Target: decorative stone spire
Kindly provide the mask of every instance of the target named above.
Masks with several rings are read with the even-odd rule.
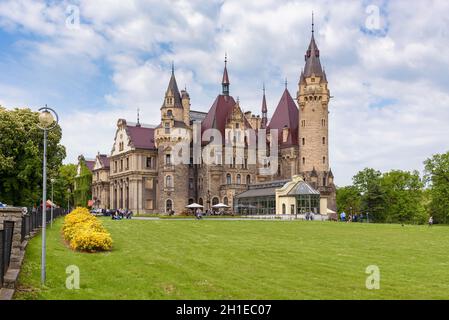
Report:
[[[229,87],[230,83],[227,68],[227,54],[225,54],[225,64],[222,81],[222,94],[226,96],[229,96]]]
[[[141,127],[140,120],[140,110],[141,109],[137,108],[137,122],[136,127]]]
[[[178,108],[182,108],[181,96],[179,91],[174,72],[174,64],[172,61],[171,68],[171,76],[168,87],[166,91],[165,98],[166,102],[171,100],[169,99],[173,99],[172,103],[173,107]]]
[[[265,92],[265,84],[263,84],[263,92],[262,109],[262,115],[261,128],[264,129],[266,128],[267,124],[267,106]]]

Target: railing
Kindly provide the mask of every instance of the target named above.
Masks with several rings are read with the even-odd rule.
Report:
[[[2,287],[5,275],[10,264],[13,243],[14,225],[14,221],[3,221],[3,230],[0,230],[0,288]],[[22,216],[21,231],[21,242],[22,242],[31,236],[33,232],[42,226],[42,210],[40,207],[38,210],[32,211]],[[53,208],[53,220],[65,214],[65,210],[61,208]],[[51,210],[47,208],[46,217],[46,222],[48,225],[51,221]]]

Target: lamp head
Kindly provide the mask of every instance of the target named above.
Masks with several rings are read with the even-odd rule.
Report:
[[[39,118],[39,122],[41,126],[41,127],[46,129],[51,127],[53,124],[55,120],[52,114],[47,110],[45,109],[40,113]]]

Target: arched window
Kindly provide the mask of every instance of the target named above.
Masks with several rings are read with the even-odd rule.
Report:
[[[228,205],[228,198],[226,197],[223,198],[223,203],[226,205]]]
[[[214,197],[212,200],[212,206],[217,205],[219,202],[219,198],[218,197]]]
[[[166,202],[166,213],[170,213],[170,212],[173,208],[173,203],[171,199],[167,199]]]
[[[305,145],[305,138],[302,138],[302,145]]]
[[[231,174],[228,173],[226,176],[226,184],[228,184],[228,185],[232,183],[231,178]]]
[[[199,197],[198,202],[200,205],[203,205],[203,200],[204,199],[200,198]]]
[[[165,184],[167,188],[171,188],[173,185],[173,180],[171,175],[167,175],[169,176],[166,176],[165,182],[166,182]]]
[[[190,198],[188,201],[188,203],[189,205],[194,203],[194,199]]]
[[[323,164],[326,164],[326,157],[323,157]]]
[[[249,185],[251,184],[251,176],[249,175],[247,175],[246,180],[246,184]]]
[[[286,203],[282,204],[282,214],[286,214],[286,205],[285,204]]]
[[[324,136],[322,139],[322,144],[325,145],[326,143],[326,139]]]
[[[306,159],[305,161],[305,157],[303,157],[302,160],[303,165],[305,165]]]
[[[173,117],[173,113],[172,110],[168,110],[167,112],[167,116],[171,117],[172,115]]]
[[[241,176],[239,173],[237,176],[237,184],[241,184]]]

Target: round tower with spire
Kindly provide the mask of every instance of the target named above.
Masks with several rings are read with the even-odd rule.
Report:
[[[305,55],[305,66],[301,73],[298,86],[297,101],[299,108],[299,129],[298,133],[299,149],[299,165],[300,171],[306,179],[313,183],[315,187],[319,190],[327,201],[327,207],[335,211],[335,187],[333,184],[333,176],[330,170],[329,159],[329,136],[328,132],[329,124],[329,108],[328,110],[330,95],[326,74],[321,64],[320,57],[320,52],[316,43],[315,36],[313,12],[312,14],[312,34],[310,43]]]

